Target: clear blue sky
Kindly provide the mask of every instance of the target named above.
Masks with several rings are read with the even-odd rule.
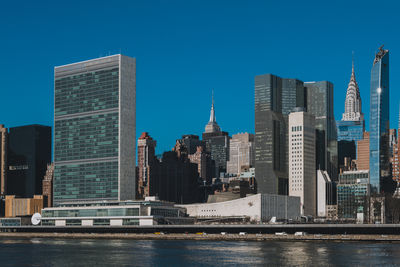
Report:
[[[375,52],[382,43],[390,51],[391,127],[397,127],[400,80],[400,5],[395,1],[216,1],[172,1],[115,1],[3,1],[0,5],[0,87],[1,91],[0,122],[9,127],[35,123],[53,125],[53,67],[121,52],[137,59],[137,135],[146,130],[158,141],[158,153],[170,149],[182,134],[201,134],[208,120],[211,101],[211,89],[214,88],[217,120],[222,129],[232,134],[239,132],[254,132],[254,76],[267,73],[307,81],[328,80],[334,83],[335,116],[339,119],[343,110],[346,89],[350,78],[352,50],[355,50],[356,77],[360,86],[363,108],[368,124],[369,116],[369,90],[370,72]]]

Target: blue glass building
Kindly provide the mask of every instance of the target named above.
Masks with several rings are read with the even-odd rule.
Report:
[[[379,52],[376,54],[371,72],[370,101],[370,176],[371,190],[378,193],[382,191],[382,181],[390,175],[389,160],[388,156],[389,146],[388,140],[389,130],[389,50],[384,50],[383,46],[379,48]]]
[[[337,121],[338,141],[358,141],[363,139],[364,125],[363,121],[344,121],[340,120],[342,121]]]

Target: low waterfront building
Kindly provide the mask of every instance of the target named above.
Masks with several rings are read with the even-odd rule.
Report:
[[[300,218],[300,197],[266,194],[257,194],[242,198],[223,202],[213,203],[203,203],[184,205],[180,205],[178,206],[186,208],[188,215],[200,219],[212,219],[216,221],[232,218],[247,218],[251,221],[260,223],[265,222],[269,222],[274,216],[278,220],[288,220],[290,219],[295,220]]]
[[[170,202],[160,201],[155,197],[146,197],[145,201],[126,201],[120,202],[116,201],[98,202],[85,202],[61,203],[58,207],[50,208],[46,208],[42,210],[42,226],[116,226],[139,225],[176,224],[188,224],[193,223],[193,220],[187,217],[185,208],[175,206]]]
[[[32,215],[39,212],[40,213],[43,208],[43,196],[41,195],[36,195],[35,194],[33,198],[16,198],[15,195],[7,195],[5,198],[5,217],[15,217]]]
[[[365,170],[361,170],[357,171],[345,171],[339,175],[339,183],[337,186],[337,192],[338,214],[339,219],[343,219],[358,220],[364,221],[363,218],[367,218],[368,204],[368,199],[370,195],[369,171]]]

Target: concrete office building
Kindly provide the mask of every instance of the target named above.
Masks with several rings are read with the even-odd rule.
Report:
[[[384,183],[388,181],[390,177],[389,148],[389,65],[389,51],[384,49],[382,45],[375,57],[371,71],[370,104],[370,155],[369,164],[371,188],[372,192],[380,193],[383,189]]]
[[[314,116],[304,111],[304,109],[298,108],[289,114],[289,195],[300,197],[300,211],[302,215],[308,215],[315,216],[317,211],[316,173],[315,144],[315,120]]]
[[[369,161],[370,157],[369,150],[370,145],[369,138],[370,135],[369,132],[364,132],[362,140],[357,141],[357,170],[369,170]]]
[[[54,136],[54,204],[59,205],[64,202],[106,200],[135,200],[135,153],[136,59],[119,54],[111,56],[55,67]]]
[[[315,116],[317,134],[316,132],[317,152],[316,158],[317,160],[317,169],[326,170],[333,181],[337,181],[338,167],[337,133],[336,124],[334,117],[333,84],[327,81],[322,81],[318,82],[304,82],[307,92],[307,112],[308,112]]]
[[[150,137],[147,132],[143,132],[139,138],[137,142],[138,146],[138,154],[137,159],[138,163],[137,182],[136,189],[137,187],[137,192],[136,199],[143,199],[155,194],[151,191],[155,190],[152,188],[155,184],[154,181],[150,181],[153,179],[154,175],[152,177],[152,172],[154,172],[156,167],[153,165],[157,164],[157,159],[155,155],[156,140]]]
[[[238,134],[232,135],[232,139],[230,141],[230,145],[229,160],[227,163],[227,171],[229,174],[238,175],[241,173],[243,167],[248,168],[255,166],[254,159],[254,135],[247,133],[240,133]]]
[[[25,198],[33,198],[34,195],[42,195],[42,181],[46,172],[47,166],[51,161],[51,127],[40,125],[28,125],[26,126],[15,127],[9,128],[8,141],[8,152],[7,159],[8,163],[7,178],[7,195],[16,195],[16,197]]]
[[[296,107],[306,108],[307,104],[305,96],[306,92],[302,82],[295,79],[283,79],[277,76],[270,74],[260,75],[255,77],[255,172],[258,192],[261,193],[288,195],[288,114]]]
[[[52,207],[53,205],[53,188],[54,168],[54,164],[48,164],[47,167],[46,173],[43,179],[42,184],[42,188],[43,194],[42,192],[44,203],[44,207]]]

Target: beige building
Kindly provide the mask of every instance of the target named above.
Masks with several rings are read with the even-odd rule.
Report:
[[[300,197],[300,213],[303,215],[310,215],[315,216],[317,212],[317,194],[316,190],[317,186],[316,171],[315,126],[315,117],[307,112],[301,111],[289,113],[289,177],[289,196],[295,196]]]
[[[357,170],[369,170],[369,132],[364,132],[363,136],[363,140],[357,141]]]
[[[0,124],[0,195],[3,196],[6,194],[6,185],[7,165],[7,139],[8,133],[7,128],[4,128],[4,125]]]
[[[9,217],[28,216],[38,212],[39,214],[43,208],[43,196],[41,195],[36,195],[35,194],[33,198],[17,198],[16,199],[14,195],[8,195],[5,199],[5,217]]]
[[[47,167],[46,173],[42,182],[42,189],[43,193],[42,193],[44,200],[44,206],[47,207],[52,207],[53,193],[53,186],[54,168],[54,164],[52,163],[53,164],[48,164]]]
[[[230,141],[230,145],[229,160],[227,163],[227,172],[231,174],[239,175],[242,170],[242,166],[247,168],[255,166],[254,157],[254,134],[244,133],[239,133],[234,135]]]

